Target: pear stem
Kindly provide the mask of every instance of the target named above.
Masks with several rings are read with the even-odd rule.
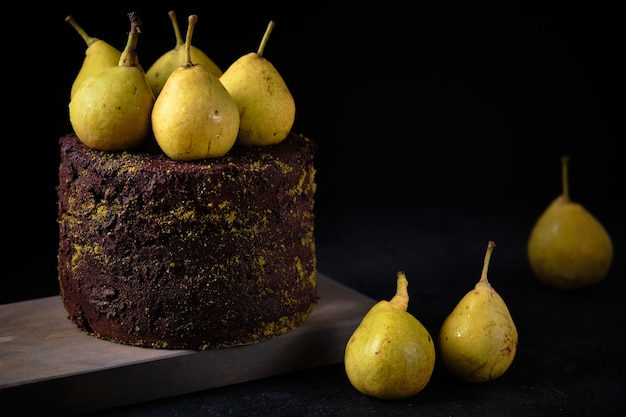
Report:
[[[76,30],[86,43],[88,47],[92,45],[94,43],[100,39],[98,38],[89,36],[83,29],[73,18],[70,14],[65,19],[65,21],[69,23]]]
[[[188,19],[189,24],[188,25],[187,34],[186,32],[185,50],[183,62],[182,67],[189,68],[195,66],[191,60],[191,43],[192,39],[193,31],[198,20],[198,15],[190,15]]]
[[[257,55],[262,57],[264,52],[264,50],[270,35],[275,25],[275,21],[271,20],[270,21],[265,32],[258,49],[257,51]]]
[[[562,175],[562,194],[565,198],[569,198],[569,190],[568,173],[569,161],[569,157],[568,155],[564,155],[561,159]]]
[[[391,304],[399,310],[406,311],[408,307],[409,297],[407,287],[408,289],[408,282],[405,274],[402,270],[397,273],[397,286],[396,293],[390,301]]]
[[[184,43],[184,39],[183,39],[177,19],[176,14],[174,10],[169,10],[168,14],[171,20],[175,36],[176,41],[175,48],[176,49],[183,47]]]
[[[489,265],[492,253],[496,245],[494,241],[489,241],[484,259],[484,262],[481,274],[481,277],[477,285],[481,284],[484,285],[490,285],[487,278]]]
[[[139,35],[141,32],[141,20],[135,12],[130,12],[128,16],[131,22],[131,27],[125,48],[120,57],[119,66],[130,67],[139,67],[139,61],[136,49]]]

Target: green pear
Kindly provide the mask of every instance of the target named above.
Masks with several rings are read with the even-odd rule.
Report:
[[[605,279],[611,267],[613,255],[613,247],[611,238],[604,226],[583,206],[570,198],[568,176],[569,156],[563,156],[561,161],[562,173],[562,192],[546,209],[537,220],[531,231],[527,246],[527,253],[531,268],[538,279],[545,284],[563,290],[573,290],[597,284]]]
[[[239,127],[239,112],[236,104],[217,76],[202,65],[195,65],[191,59],[191,41],[194,27],[198,19],[197,15],[190,15],[184,51],[181,64],[168,78],[155,102],[152,114],[152,128],[156,141],[165,154],[175,160],[194,160],[220,157],[226,154],[235,143]]]
[[[73,97],[76,90],[89,75],[94,75],[104,68],[118,65],[121,54],[119,50],[105,41],[98,38],[89,36],[86,32],[75,20],[70,14],[65,19],[78,33],[84,40],[87,45],[84,58],[80,69],[71,87],[70,98]]]
[[[344,360],[345,371],[351,384],[361,393],[374,397],[387,400],[403,399],[417,394],[428,384],[434,371],[435,359],[435,350],[434,343],[428,331],[417,318],[407,311],[409,296],[407,291],[408,283],[404,272],[397,272],[396,293],[390,301],[382,300],[375,304],[366,314],[349,339],[345,347]]]
[[[474,288],[463,297],[444,321],[440,330],[438,339],[439,355],[447,369],[458,378],[467,382],[477,383],[490,381],[500,377],[508,370],[513,361],[517,351],[518,341],[518,331],[507,306],[502,298],[490,284],[487,277],[489,262],[496,243],[489,241],[481,276]]]
[[[133,149],[141,145],[150,133],[150,118],[155,97],[145,78],[145,74],[139,63],[136,49],[140,27],[139,17],[134,13],[129,13],[131,27],[126,46],[120,57],[118,65],[105,68],[96,74],[86,78],[76,91],[69,104],[69,118],[75,133],[84,144],[95,149],[107,151],[121,151]]]
[[[274,21],[270,21],[257,52],[251,52],[239,58],[226,69],[219,79],[229,92],[238,106],[241,120],[239,133],[236,144],[247,146],[263,146],[277,144],[286,138],[294,123],[296,109],[294,99],[283,78],[274,65],[263,56],[266,43],[275,25]]]
[[[183,60],[184,50],[184,40],[181,34],[175,12],[172,10],[168,13],[172,23],[176,40],[175,47],[162,55],[150,66],[146,72],[146,77],[156,98],[157,97],[170,74],[176,69],[180,67]],[[210,71],[218,77],[222,75],[222,71],[216,63],[204,52],[191,44],[191,60],[197,65],[203,65]]]

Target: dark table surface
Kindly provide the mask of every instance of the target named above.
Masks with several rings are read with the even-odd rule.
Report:
[[[623,250],[625,227],[617,213],[602,212],[601,220],[613,238],[615,253],[611,272],[600,285],[573,292],[563,292],[543,286],[532,276],[526,260],[525,245],[531,227],[538,212],[520,209],[488,209],[413,208],[381,209],[374,207],[333,212],[317,218],[318,269],[328,276],[376,300],[389,298],[394,294],[396,271],[405,270],[409,283],[409,310],[435,336],[445,317],[479,278],[488,239],[496,242],[489,269],[489,280],[507,303],[519,331],[519,348],[513,364],[500,379],[480,384],[462,383],[450,377],[439,361],[428,385],[417,395],[403,400],[385,401],[365,396],[351,386],[341,363],[229,386],[92,413],[88,416],[151,416],[262,415],[289,416],[367,415],[454,416],[613,416],[626,414],[626,366],[624,360],[626,341],[626,292]]]

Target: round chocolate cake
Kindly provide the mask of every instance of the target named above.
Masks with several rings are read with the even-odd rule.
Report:
[[[173,161],[161,153],[139,152],[105,152],[87,148],[73,133],[60,138],[60,164],[57,190],[59,232],[58,272],[62,299],[70,319],[82,330],[98,338],[144,347],[200,350],[258,342],[293,330],[309,317],[317,302],[315,243],[314,239],[315,143],[304,136],[292,132],[282,143],[265,147],[233,147],[224,157],[190,162]]]

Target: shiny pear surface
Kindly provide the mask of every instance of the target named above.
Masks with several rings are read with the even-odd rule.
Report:
[[[103,69],[97,76],[89,76],[76,91],[69,104],[69,118],[76,135],[86,145],[95,149],[107,151],[120,151],[132,149],[143,143],[150,133],[150,121],[154,100],[153,94],[145,79],[145,75],[139,67],[116,66]]]
[[[239,112],[237,106],[217,77],[201,65],[190,67],[181,67],[171,74],[156,100],[152,113],[152,128],[156,141],[166,155],[175,160],[194,160],[224,156],[234,145],[239,127]]]
[[[454,375],[468,382],[486,382],[500,377],[511,365],[516,354],[518,342],[518,333],[507,306],[499,294],[487,283],[478,283],[475,288],[464,296],[443,323],[439,337],[440,356],[444,364]]]
[[[609,234],[599,221],[581,205],[572,201],[566,196],[561,195],[554,200],[542,214],[534,225],[530,235],[527,248],[529,261],[535,275],[544,283],[560,289],[576,289],[599,283],[606,277],[611,267],[613,255],[613,246]]]
[[[172,72],[183,65],[185,57],[185,41],[182,36],[174,10],[168,13],[174,30],[175,40],[175,47],[162,55],[150,66],[146,72],[146,77],[156,98],[157,98],[167,79]],[[202,65],[218,77],[222,75],[222,71],[214,61],[200,49],[190,44],[190,54],[191,62]]]
[[[120,151],[129,150],[142,144],[149,134],[151,113],[155,99],[151,89],[145,78],[145,74],[140,65],[136,50],[141,21],[135,12],[128,13],[131,23],[131,27],[126,46],[121,55],[117,66],[104,68],[95,75],[89,76],[78,88],[69,103],[69,118],[76,135],[86,145],[92,148],[105,151]]]
[[[82,27],[78,24],[74,18],[70,15],[65,19],[78,33],[83,39],[87,45],[84,58],[79,71],[72,84],[70,94],[70,99],[80,85],[90,76],[95,75],[105,68],[119,65],[121,54],[119,50],[103,40],[88,35]]]
[[[263,146],[277,144],[286,138],[294,123],[296,107],[293,97],[282,77],[272,63],[263,57],[254,52],[241,57],[225,70],[220,79],[237,104],[240,112],[241,124],[237,143],[246,146]]]
[[[543,283],[562,290],[573,290],[597,284],[605,279],[611,267],[613,255],[613,244],[607,231],[599,221],[580,204],[571,200],[569,193],[569,155],[562,155],[561,163],[562,192],[539,217],[532,229],[527,244],[527,255],[534,274]]]
[[[454,375],[464,381],[477,383],[491,381],[501,376],[508,370],[516,355],[518,343],[518,332],[508,308],[501,296],[496,292],[487,279],[488,266],[495,245],[494,241],[489,241],[480,279],[472,290],[465,294],[444,321],[440,329],[438,338],[439,354],[446,368]]]
[[[398,278],[399,293],[390,301],[383,300],[374,305],[364,317],[347,342],[344,357],[345,371],[352,385],[363,394],[382,399],[391,400],[406,398],[420,392],[429,382],[434,369],[435,359],[434,343],[429,333],[422,323],[407,311],[408,295],[406,291],[406,279],[402,273]]]
[[[104,68],[117,66],[121,55],[121,52],[109,44],[102,40],[98,40],[86,49],[84,60],[78,73],[72,84],[70,95],[72,98],[78,88],[89,76],[96,75]]]
[[[159,95],[167,79],[171,73],[182,65],[184,51],[182,47],[167,52],[156,60],[149,68],[146,72],[146,77],[156,97]],[[194,64],[202,65],[218,77],[223,73],[217,66],[206,54],[196,47],[191,46],[191,59]]]

